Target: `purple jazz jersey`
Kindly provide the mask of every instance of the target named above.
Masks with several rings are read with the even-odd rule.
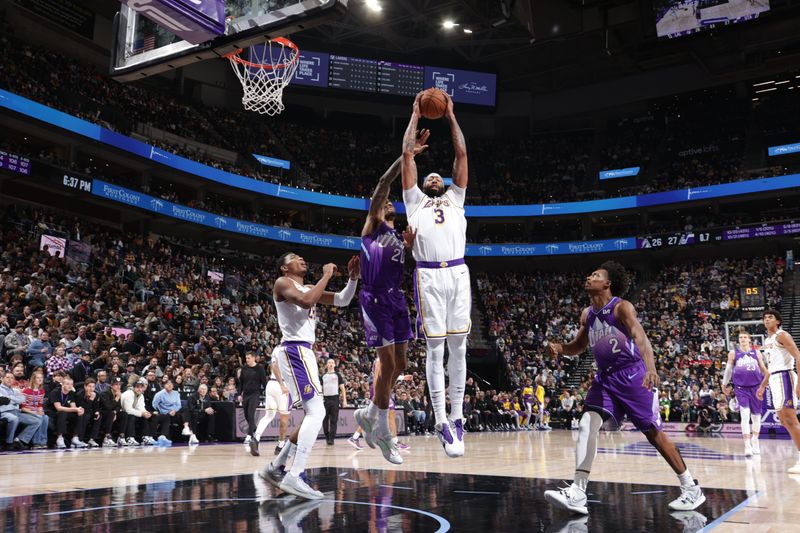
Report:
[[[758,362],[756,350],[751,350],[746,352],[740,351],[737,346],[735,350],[735,354],[733,374],[733,381],[737,386],[748,387],[758,386],[762,382],[763,378]]]
[[[398,231],[383,222],[370,234],[362,237],[360,257],[362,284],[371,290],[398,288],[402,285],[404,270],[405,250],[402,238]]]
[[[361,305],[366,339],[369,347],[375,347],[406,342],[414,338],[412,331],[405,295],[400,288],[403,278],[403,268],[405,256],[405,250],[401,236],[397,231],[383,222],[372,234],[362,237],[361,252],[361,271],[363,286],[359,297]]]
[[[618,322],[614,315],[614,309],[622,300],[615,296],[607,305],[597,311],[590,307],[586,322],[591,350],[594,355],[599,369],[585,399],[585,404],[589,410],[597,411],[606,418],[610,415],[618,425],[622,418],[625,414],[640,431],[644,432],[655,426],[660,431],[661,423],[656,393],[642,386],[645,373],[645,365],[633,340],[624,325]]]

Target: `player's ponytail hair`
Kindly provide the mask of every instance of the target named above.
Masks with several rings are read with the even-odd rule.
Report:
[[[630,280],[625,268],[617,262],[613,261],[606,261],[599,267],[608,273],[608,278],[611,283],[610,291],[613,296],[624,297],[629,288]]]

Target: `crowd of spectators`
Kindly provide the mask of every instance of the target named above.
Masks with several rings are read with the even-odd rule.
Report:
[[[400,134],[372,121],[343,117],[296,119],[287,114],[268,121],[249,112],[213,109],[165,91],[114,82],[95,69],[67,56],[23,42],[7,24],[3,24],[0,51],[6,59],[0,67],[0,87],[126,134],[147,132],[142,123],[187,139],[238,153],[237,162],[223,161],[189,143],[149,139],[155,145],[224,170],[259,179],[351,196],[369,197],[377,179],[400,152]],[[594,130],[480,138],[467,131],[472,179],[467,201],[489,204],[528,203],[583,200],[742,180],[753,176],[742,167],[750,101],[739,99],[728,89],[678,97],[672,102],[654,101],[648,114],[613,120],[607,132],[599,136]],[[452,159],[449,134],[432,139],[429,154],[421,156],[420,169],[448,174]],[[642,166],[644,171],[633,185],[599,184],[595,173],[605,166]],[[254,162],[252,152],[291,158],[296,170],[284,176]],[[780,175],[789,171],[778,166],[770,171]],[[764,105],[762,114],[770,114],[771,107]]]
[[[212,401],[239,401],[238,374],[245,353],[252,352],[265,364],[280,337],[270,294],[275,274],[262,266],[273,262],[269,256],[258,262],[224,261],[204,245],[162,236],[127,234],[43,210],[7,207],[0,221],[0,357],[5,375],[0,390],[0,396],[12,398],[0,411],[17,413],[13,430],[5,443],[10,446],[112,445],[154,444],[183,436],[214,440]],[[504,369],[495,385],[471,377],[467,387],[470,430],[529,429],[538,408],[527,409],[524,389],[533,381],[545,389],[544,413],[568,428],[578,416],[593,373],[579,358],[557,358],[547,355],[547,340],[566,340],[574,336],[585,300],[581,282],[585,272],[476,272],[476,302],[485,317],[484,327]],[[739,317],[738,286],[763,284],[769,306],[779,305],[784,264],[776,257],[729,259],[664,266],[652,281],[634,284],[633,300],[654,347],[663,384],[663,413],[666,420],[729,421],[731,392],[720,387],[725,321]],[[320,306],[318,335],[314,349],[320,361],[338,360],[351,405],[363,405],[368,399],[372,355],[365,345],[358,305],[343,308]],[[395,388],[396,401],[405,408],[412,431],[429,431],[433,422],[425,389],[424,346],[413,342],[405,375]],[[39,248],[41,234],[58,234],[90,245],[91,254],[85,263]],[[223,272],[222,281],[213,281],[208,272]]]

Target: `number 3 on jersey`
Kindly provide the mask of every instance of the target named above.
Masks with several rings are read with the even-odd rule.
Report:
[[[442,209],[436,208],[434,211],[436,218],[434,222],[437,224],[441,224],[444,223],[445,219],[444,217],[444,213]]]

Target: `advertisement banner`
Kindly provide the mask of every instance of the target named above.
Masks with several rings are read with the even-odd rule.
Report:
[[[289,161],[271,157],[257,154],[253,153],[254,158],[260,163],[265,166],[273,167],[288,170],[290,170],[291,166],[291,162]]]
[[[305,50],[301,50],[298,66],[294,76],[290,83],[291,84],[328,88],[329,54]]]
[[[350,436],[357,430],[358,424],[354,418],[355,408],[340,408],[336,433],[338,437]],[[248,432],[248,425],[245,418],[243,408],[237,406],[235,418],[235,437],[241,439],[245,438]],[[262,435],[262,440],[277,440],[279,433],[279,426],[280,418],[277,414]],[[302,410],[295,409],[290,412],[288,424],[288,435],[303,421],[304,414]],[[406,434],[406,428],[404,411],[398,410],[394,413],[397,426],[398,434]],[[264,415],[265,409],[257,407],[255,418],[258,422]],[[324,434],[321,428],[318,438],[323,438]]]
[[[449,68],[425,66],[424,88],[434,87],[442,90],[450,95],[454,102],[490,106],[494,106],[496,98],[496,74],[461,70]]]
[[[768,156],[774,156],[785,155],[800,152],[800,142],[783,145],[770,147],[768,149]]]
[[[625,177],[634,176],[638,175],[640,171],[640,167],[630,167],[622,169],[610,170],[603,170],[599,172],[599,180],[620,178]]]

